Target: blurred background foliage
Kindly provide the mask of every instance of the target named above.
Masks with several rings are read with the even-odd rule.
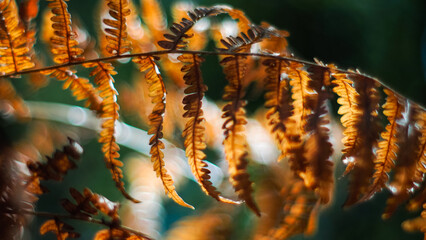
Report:
[[[209,6],[217,4],[227,4],[244,11],[253,22],[258,24],[265,21],[281,29],[289,31],[289,47],[297,58],[311,60],[315,57],[326,63],[334,63],[343,68],[356,68],[379,79],[403,95],[426,106],[426,1],[422,0],[266,0],[259,1],[247,0],[229,0],[225,2],[218,2],[211,0],[193,1],[194,6]],[[418,213],[411,214],[401,207],[390,220],[383,221],[381,217],[386,197],[390,193],[384,192],[376,195],[373,200],[345,209],[341,208],[346,196],[347,178],[342,176],[343,166],[337,158],[336,163],[336,189],[333,203],[321,212],[316,233],[310,237],[296,236],[291,239],[418,239],[422,239],[421,234],[407,234],[401,229],[400,224],[404,219],[418,215]],[[72,186],[80,190],[87,187],[116,201],[122,200],[111,179],[109,172],[104,166],[99,144],[93,132],[78,129],[70,135],[83,134],[82,142],[85,152],[77,170],[71,171],[63,183],[48,183],[50,193],[43,195],[37,205],[37,209],[42,211],[63,212],[57,200],[69,196],[67,188]],[[194,211],[183,208],[168,199],[164,200],[159,213],[157,230],[163,237],[174,226],[175,222],[184,217],[203,214],[216,202],[202,193],[197,184],[191,181],[186,181],[180,184],[178,191],[185,200],[197,207]],[[13,82],[24,99],[31,100],[55,102],[78,105],[69,92],[61,91],[62,87],[60,82],[51,80],[48,86],[35,91],[27,86],[25,82],[17,80]],[[225,222],[228,239],[247,239],[252,232],[256,217],[243,207],[231,207],[233,220]],[[209,88],[207,96],[214,100],[220,100],[225,80],[215,58],[208,58],[203,70],[205,81]],[[96,35],[94,16],[97,0],[70,0],[68,9],[74,17],[78,17],[91,35]],[[134,70],[130,70],[125,64],[117,67],[119,74],[115,79],[119,90],[122,84],[131,83]],[[9,137],[20,138],[18,132],[25,130],[26,123],[18,125],[2,121],[2,128]],[[133,151],[123,147],[120,153],[125,163],[125,172],[129,175],[131,163],[130,159],[142,161]],[[82,239],[91,239],[98,227],[75,222],[74,226],[82,233]],[[253,164],[251,168],[253,181],[258,183],[268,175],[266,167]],[[37,231],[43,219],[35,218],[31,227],[31,239],[54,239],[53,235],[40,237]],[[139,120],[130,114],[122,113],[122,118],[131,125],[146,129],[146,125],[141,124]],[[161,2],[171,24],[171,7],[176,1],[165,0]],[[263,100],[262,94],[248,94],[259,103],[250,107],[250,112],[254,113]],[[41,9],[46,9],[46,2],[40,1]],[[208,157],[214,159],[216,154],[213,150]],[[79,71],[79,75],[87,77],[87,72]],[[132,183],[127,183],[125,187],[130,188]],[[40,14],[37,19],[39,25],[41,19]],[[64,126],[57,124],[59,129]],[[162,188],[159,194],[164,194]]]

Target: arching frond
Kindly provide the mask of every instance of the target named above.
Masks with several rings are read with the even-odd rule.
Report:
[[[245,201],[248,207],[252,209],[257,215],[260,215],[259,210],[254,201],[251,195],[252,191],[252,185],[247,172],[247,144],[244,132],[247,122],[244,107],[247,103],[243,100],[244,94],[244,76],[246,73],[245,57],[241,56],[225,57],[220,63],[224,68],[224,72],[228,81],[223,98],[227,103],[223,108],[223,113],[222,117],[225,121],[222,128],[224,129],[225,140],[223,142],[226,157],[229,167],[230,180],[239,198]]]
[[[355,128],[356,120],[355,116],[356,112],[356,107],[358,103],[358,93],[353,86],[353,81],[348,78],[347,74],[339,73],[333,73],[332,77],[336,78],[331,82],[336,86],[332,89],[339,97],[336,102],[341,105],[337,113],[342,115],[340,120],[344,128],[344,137],[342,140],[344,147],[342,151],[343,155],[342,159],[345,163],[349,157],[353,156],[354,152],[353,150],[355,146],[358,137],[358,133]],[[353,161],[350,161],[346,169],[347,174],[353,167]]]
[[[121,55],[131,51],[131,46],[130,41],[127,40],[127,34],[126,17],[130,15],[131,12],[128,6],[129,4],[129,0],[108,0],[109,13],[112,19],[103,19],[103,23],[104,23],[108,26],[104,31],[109,35],[106,35],[107,43],[106,47],[106,51],[111,55]]]
[[[404,111],[405,106],[401,102],[400,97],[388,89],[384,89],[384,91],[388,97],[387,98],[386,102],[383,106],[384,111],[383,112],[387,118],[389,122],[384,132],[381,133],[382,140],[378,144],[379,149],[376,152],[377,157],[374,162],[375,162],[375,172],[373,176],[373,182],[370,188],[369,193],[363,198],[368,199],[375,193],[381,190],[385,185],[389,179],[388,174],[394,166],[394,162],[399,151],[398,138],[402,129],[400,121],[404,118],[402,114],[405,110]]]
[[[273,134],[281,154],[280,159],[286,156],[286,140],[285,136],[288,128],[286,124],[291,116],[293,115],[293,106],[291,100],[291,94],[289,85],[287,79],[283,79],[283,68],[286,64],[284,62],[272,59],[267,59],[262,63],[267,66],[266,70],[267,76],[265,79],[265,107],[269,109],[266,114],[271,133]]]
[[[162,151],[165,147],[163,142],[161,140],[163,136],[162,127],[163,129],[163,116],[165,112],[165,97],[166,91],[163,80],[159,72],[158,67],[154,60],[154,57],[139,57],[132,60],[139,65],[139,70],[146,73],[145,77],[149,85],[149,90],[152,104],[155,104],[151,114],[149,116],[149,123],[151,127],[148,132],[148,134],[153,134],[150,140],[151,150],[150,149],[151,161],[154,165],[154,170],[159,178],[160,178],[163,184],[166,194],[177,203],[183,206],[194,209],[194,207],[186,203],[177,193],[175,189],[174,183],[171,177],[167,172],[164,161],[164,154]]]
[[[192,55],[187,55],[183,54],[177,58],[185,64],[181,71],[185,73],[184,78],[185,82],[188,87],[185,90],[186,95],[183,100],[184,108],[185,112],[183,116],[189,120],[186,123],[185,128],[182,135],[185,139],[184,145],[186,149],[186,153],[191,170],[200,186],[203,192],[219,201],[234,204],[238,202],[222,197],[215,187],[212,184],[210,180],[210,172],[207,168],[207,163],[203,161],[206,157],[205,153],[202,151],[206,148],[205,135],[205,130],[202,106],[202,100],[204,96],[204,92],[207,90],[207,86],[204,85],[201,74],[200,65],[204,59],[194,54]]]
[[[368,193],[368,187],[370,184],[370,180],[374,172],[374,154],[373,150],[377,143],[379,135],[378,117],[379,97],[377,89],[378,87],[378,83],[371,79],[370,79],[356,75],[351,75],[350,78],[354,81],[355,89],[359,94],[356,98],[356,102],[358,103],[355,108],[355,113],[352,117],[355,123],[354,126],[355,131],[361,136],[356,139],[356,144],[354,150],[354,164],[351,176],[349,195],[345,203],[346,207],[359,201],[362,196]]]
[[[29,49],[27,43],[27,36],[23,27],[22,23],[19,22],[18,11],[15,0],[10,0],[4,1],[0,4],[0,75],[1,75],[19,72],[28,69],[33,68],[35,65],[29,56]]]
[[[96,62],[82,64],[85,68],[94,68],[90,74],[90,75],[95,77],[94,81],[98,86],[99,94],[102,99],[102,107],[100,116],[103,120],[101,133],[98,141],[103,144],[102,149],[104,155],[104,159],[107,167],[111,172],[117,187],[127,199],[137,202],[139,202],[130,196],[124,189],[124,184],[121,179],[123,178],[122,170],[119,168],[124,164],[118,159],[120,155],[118,152],[120,148],[116,143],[115,132],[119,115],[118,111],[120,106],[117,103],[117,97],[118,93],[114,87],[114,80],[112,76],[118,74],[110,63]]]
[[[390,184],[390,188],[392,189],[392,196],[387,201],[387,205],[382,216],[385,219],[389,218],[397,208],[398,206],[410,198],[414,190],[418,189],[424,178],[423,176],[421,160],[424,156],[424,148],[426,143],[425,130],[425,112],[415,105],[410,103],[407,107],[408,109],[408,121],[401,132],[400,141],[400,148],[403,151],[400,151],[396,160],[396,165],[394,171],[393,178]]]
[[[329,138],[329,130],[327,125],[329,124],[328,114],[328,110],[325,102],[332,97],[325,87],[330,78],[330,72],[324,68],[320,67],[311,67],[307,69],[310,73],[311,80],[309,84],[310,89],[314,90],[315,92],[309,94],[307,108],[310,109],[312,113],[307,116],[306,125],[306,129],[308,137],[304,145],[304,152],[307,164],[305,173],[300,173],[307,187],[314,190],[318,196],[322,204],[328,203],[332,195],[333,185],[333,163],[331,158],[333,151]]]

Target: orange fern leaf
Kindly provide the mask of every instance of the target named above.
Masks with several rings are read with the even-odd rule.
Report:
[[[342,115],[341,122],[344,128],[345,128],[344,133],[345,137],[341,140],[344,145],[344,149],[342,151],[343,155],[342,160],[346,163],[349,157],[353,155],[353,150],[358,137],[358,133],[355,128],[356,121],[355,117],[357,102],[358,95],[359,95],[353,86],[353,81],[347,77],[347,74],[338,73],[334,73],[333,76],[335,79],[331,82],[336,86],[332,89],[339,97],[336,102],[341,105],[338,111],[338,114]],[[353,160],[348,165],[345,173],[348,173],[353,167]]]
[[[107,52],[112,55],[121,55],[131,51],[131,46],[130,41],[127,40],[127,35],[126,16],[129,16],[131,12],[128,7],[129,3],[128,0],[108,0],[108,4],[107,4],[110,9],[109,14],[114,19],[103,19],[103,23],[104,23],[110,27],[105,29],[105,32],[109,34],[105,36],[108,42],[106,48]]]
[[[48,6],[50,7],[52,12],[55,15],[51,18],[52,22],[52,27],[54,31],[54,36],[49,40],[52,44],[51,52],[54,56],[54,62],[58,64],[64,64],[72,62],[76,62],[84,60],[84,58],[80,56],[83,52],[82,48],[77,47],[78,43],[76,39],[76,34],[72,31],[71,22],[71,16],[68,11],[67,8],[66,0],[48,0],[49,2]]]
[[[29,56],[29,49],[27,43],[27,37],[24,29],[22,23],[19,22],[17,6],[15,0],[10,0],[4,1],[0,4],[0,12],[1,16],[0,21],[0,75],[19,72],[31,68],[35,65],[31,60]]]
[[[387,205],[382,216],[385,219],[389,218],[400,204],[410,198],[414,190],[418,189],[424,178],[423,175],[422,159],[424,159],[426,139],[426,126],[425,121],[426,117],[425,112],[415,105],[410,103],[407,123],[402,132],[402,136],[400,138],[400,148],[404,150],[399,152],[396,162],[393,179],[390,184],[390,188],[392,191],[392,196],[387,201]]]
[[[398,122],[403,119],[404,105],[400,104],[401,100],[395,93],[388,89],[384,89],[384,92],[388,95],[386,102],[383,106],[384,111],[383,112],[390,123],[386,126],[386,130],[381,134],[382,140],[378,144],[379,149],[376,151],[377,157],[375,160],[375,167],[376,171],[373,176],[373,182],[371,187],[369,193],[365,195],[364,199],[370,198],[374,193],[379,191],[384,187],[388,180],[388,174],[394,166],[394,162],[397,154],[399,150],[398,141],[399,131],[401,131],[401,126]]]
[[[379,96],[377,91],[378,83],[371,79],[356,75],[350,75],[355,84],[355,90],[360,94],[356,97],[356,101],[358,104],[355,108],[355,113],[353,117],[355,122],[354,129],[361,136],[356,141],[354,152],[354,163],[350,185],[349,195],[345,203],[346,207],[359,201],[363,194],[367,194],[368,188],[372,176],[374,171],[374,157],[373,148],[377,145],[377,141],[379,136],[378,115],[378,108]]]
[[[74,228],[71,226],[55,218],[54,220],[49,220],[43,223],[43,224],[40,228],[40,234],[44,235],[48,232],[52,232],[56,235],[58,240],[64,240],[68,238],[79,238],[81,234],[74,232]]]
[[[252,185],[247,172],[247,146],[246,139],[244,134],[245,126],[247,122],[244,107],[246,103],[243,99],[244,94],[243,85],[243,81],[246,70],[245,62],[246,58],[242,56],[225,57],[220,63],[223,65],[228,84],[225,88],[225,92],[222,99],[229,102],[223,107],[223,113],[222,117],[225,121],[222,127],[224,129],[225,139],[223,143],[225,150],[226,159],[229,165],[230,180],[239,198],[245,201],[248,207],[252,209],[259,216],[260,212],[251,196],[252,190]]]
[[[186,72],[183,78],[188,87],[185,90],[186,95],[183,100],[184,108],[185,112],[183,116],[188,119],[182,135],[185,139],[184,145],[186,149],[186,153],[191,170],[200,186],[205,193],[219,201],[223,202],[236,204],[237,202],[222,197],[210,181],[210,171],[206,168],[207,164],[203,161],[207,156],[202,152],[206,148],[205,135],[205,128],[203,125],[204,120],[202,106],[202,100],[204,96],[204,92],[207,90],[207,86],[204,85],[201,74],[200,65],[204,59],[196,55],[185,54],[178,57],[181,62],[185,63],[182,72]]]
[[[279,148],[281,152],[281,158],[285,157],[286,153],[286,140],[285,136],[287,128],[286,123],[293,114],[293,107],[290,100],[290,95],[291,95],[287,79],[282,79],[282,71],[285,64],[283,62],[272,59],[267,59],[262,63],[267,66],[266,71],[268,75],[265,79],[265,87],[266,91],[265,96],[265,107],[269,109],[266,115],[268,122],[268,124],[271,128],[271,132],[274,136]]]
[[[312,81],[309,82],[309,86],[316,94],[313,93],[309,95],[308,108],[313,112],[307,116],[306,126],[306,130],[308,133],[308,138],[304,144],[304,152],[307,166],[306,167],[306,172],[301,174],[306,186],[316,192],[322,204],[329,203],[332,194],[333,182],[333,162],[330,160],[333,152],[332,145],[329,140],[329,130],[327,126],[329,123],[329,119],[327,118],[328,112],[326,105],[326,101],[331,98],[331,94],[325,89],[325,84],[330,80],[329,71],[322,67],[313,67],[308,68]]]
[[[120,168],[124,164],[116,158],[120,156],[118,152],[120,148],[116,142],[115,136],[115,130],[119,116],[118,109],[119,111],[119,106],[117,103],[117,96],[118,94],[114,87],[114,80],[112,76],[118,74],[110,63],[96,62],[89,63],[83,64],[84,67],[89,68],[94,68],[90,74],[90,76],[95,76],[94,80],[97,85],[100,92],[100,96],[103,99],[101,105],[102,107],[100,117],[103,119],[102,128],[98,142],[103,143],[102,150],[104,153],[106,165],[108,169],[110,169],[117,187],[127,199],[131,200],[134,202],[139,202],[130,196],[124,189],[124,183],[120,180],[124,177]]]
[[[308,72],[302,69],[303,65],[295,62],[291,62],[286,70],[287,75],[290,79],[290,84],[292,87],[292,93],[294,112],[294,118],[299,126],[301,135],[304,135],[305,131],[305,127],[307,119],[307,116],[312,112],[308,107],[308,98],[312,90],[310,87],[310,82],[312,81],[309,76]]]
[[[148,134],[153,134],[150,140],[151,150],[150,149],[151,161],[154,165],[154,170],[160,178],[163,184],[166,194],[177,203],[183,206],[194,209],[194,207],[186,203],[177,193],[171,176],[167,172],[164,161],[164,154],[162,151],[165,147],[163,142],[161,140],[163,136],[162,127],[163,129],[163,116],[165,112],[165,97],[166,91],[163,80],[158,70],[158,67],[154,60],[154,57],[139,57],[132,60],[139,65],[139,70],[142,72],[146,71],[145,77],[149,85],[149,90],[152,104],[155,104],[153,109],[149,117],[149,123],[151,127],[148,132]]]

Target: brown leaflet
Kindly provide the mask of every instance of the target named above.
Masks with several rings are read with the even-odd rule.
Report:
[[[139,57],[132,60],[139,65],[139,69],[142,73],[146,71],[145,79],[147,80],[149,87],[149,94],[151,98],[151,102],[155,105],[149,117],[149,124],[151,127],[148,132],[148,134],[153,134],[150,140],[151,150],[150,149],[151,161],[154,165],[154,170],[162,181],[166,194],[177,203],[183,206],[194,209],[194,207],[186,203],[177,193],[171,176],[167,172],[164,161],[164,154],[162,150],[165,148],[164,143],[160,140],[164,137],[162,131],[164,118],[163,118],[165,111],[165,101],[166,91],[163,80],[158,70],[158,67],[155,61],[154,57]]]
[[[203,151],[206,147],[205,130],[202,106],[202,100],[204,96],[204,92],[207,90],[207,86],[203,84],[203,80],[201,75],[200,64],[204,59],[196,55],[185,54],[178,57],[178,59],[185,64],[180,71],[185,72],[184,79],[186,85],[188,86],[185,90],[186,95],[183,99],[184,108],[185,112],[182,116],[188,119],[186,123],[185,128],[182,135],[185,139],[184,143],[186,150],[186,154],[191,170],[200,186],[203,192],[219,201],[234,204],[238,204],[238,202],[222,197],[215,187],[212,184],[210,180],[210,172],[207,168],[207,163],[203,160],[207,157]]]
[[[90,74],[90,76],[95,76],[94,82],[98,85],[99,94],[102,99],[101,108],[99,117],[103,119],[102,126],[102,130],[98,141],[103,144],[102,151],[104,154],[104,158],[107,168],[111,171],[113,179],[116,184],[116,186],[126,198],[134,202],[140,202],[128,194],[124,188],[124,184],[121,179],[123,178],[122,170],[120,168],[124,164],[118,159],[120,155],[118,152],[120,148],[116,142],[115,135],[115,130],[119,116],[118,109],[119,111],[119,106],[117,103],[117,97],[118,93],[114,87],[114,80],[112,76],[117,74],[117,73],[111,63],[95,62],[83,64],[84,67],[89,68],[94,68]]]
[[[287,79],[282,79],[282,68],[287,64],[281,61],[272,59],[267,59],[263,61],[263,65],[267,66],[266,70],[267,76],[265,79],[265,107],[270,109],[266,112],[266,117],[271,132],[274,136],[281,154],[280,159],[284,158],[286,154],[287,144],[285,139],[287,128],[286,123],[293,114],[293,108],[291,99],[291,95]]]
[[[383,106],[383,112],[389,122],[386,127],[385,131],[381,133],[382,140],[378,144],[379,149],[375,152],[377,156],[374,162],[375,164],[375,172],[373,176],[373,182],[368,193],[363,199],[368,199],[377,192],[379,192],[386,184],[389,178],[388,174],[395,165],[394,161],[395,161],[399,151],[398,138],[402,129],[400,122],[403,118],[403,113],[405,110],[405,106],[401,102],[401,98],[390,90],[385,88],[384,91],[388,97],[385,104]]]

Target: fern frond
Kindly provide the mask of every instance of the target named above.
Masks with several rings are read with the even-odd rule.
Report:
[[[423,111],[418,106],[408,103],[407,105],[408,111],[407,115],[408,115],[406,124],[402,130],[399,142],[401,151],[399,153],[396,162],[393,178],[389,187],[392,191],[392,196],[388,198],[382,218],[386,219],[390,217],[399,205],[411,197],[414,190],[418,189],[420,184],[423,180],[423,173],[418,170],[419,165],[419,155],[422,144],[422,135],[420,127],[422,126],[419,120],[421,120]]]
[[[224,68],[224,72],[228,81],[228,84],[225,89],[222,99],[229,102],[223,107],[223,113],[222,117],[225,121],[222,127],[225,131],[224,132],[225,138],[223,142],[225,150],[226,159],[229,165],[230,180],[239,198],[245,201],[248,207],[252,209],[257,215],[260,215],[259,210],[254,201],[251,195],[252,191],[252,185],[247,172],[247,144],[244,132],[247,122],[244,107],[247,103],[243,100],[244,94],[244,89],[243,82],[246,71],[246,57],[242,56],[225,57],[220,63]]]
[[[114,80],[112,76],[117,74],[117,73],[111,63],[95,62],[82,64],[85,68],[94,68],[89,75],[95,77],[94,81],[98,86],[99,94],[102,99],[101,107],[101,113],[99,117],[103,119],[102,128],[98,142],[103,143],[102,150],[104,154],[104,159],[107,167],[111,172],[117,187],[126,198],[135,202],[139,202],[133,198],[125,191],[124,184],[121,179],[123,178],[122,170],[119,168],[124,164],[118,159],[120,155],[118,152],[120,148],[116,142],[115,135],[115,131],[119,115],[118,111],[120,106],[117,103],[117,97],[118,93],[114,87]]]
[[[344,128],[344,137],[342,140],[344,147],[342,151],[343,155],[342,158],[345,163],[354,153],[354,148],[358,137],[358,133],[355,128],[356,120],[355,116],[356,112],[357,101],[359,94],[353,86],[353,81],[348,78],[347,74],[339,73],[333,73],[332,75],[335,79],[331,82],[336,86],[332,89],[339,97],[336,102],[341,105],[338,110],[338,114],[342,115],[340,120]],[[347,173],[351,171],[354,165],[354,161],[349,161],[345,173]]]
[[[379,97],[377,89],[378,87],[378,83],[371,79],[359,76],[360,75],[350,75],[351,79],[354,81],[355,89],[359,94],[356,98],[356,102],[358,103],[355,108],[355,113],[353,117],[355,122],[354,128],[360,137],[357,138],[354,150],[354,163],[350,185],[349,195],[345,203],[347,207],[359,201],[362,196],[368,193],[368,187],[374,171],[374,155],[373,150],[377,143],[379,135],[378,117]]]
[[[384,91],[388,97],[387,98],[386,102],[383,106],[384,111],[383,112],[387,118],[389,122],[385,130],[381,135],[382,139],[378,144],[379,149],[376,151],[377,157],[374,162],[375,162],[375,172],[373,176],[373,182],[370,188],[369,193],[365,195],[364,199],[368,199],[375,193],[379,191],[384,187],[387,182],[389,178],[388,174],[394,166],[394,162],[399,151],[398,141],[399,133],[402,130],[399,122],[403,119],[404,105],[401,104],[401,99],[394,93],[388,89],[384,89]]]
[[[75,74],[75,72],[66,68],[58,68],[58,69],[42,71],[41,73],[45,75],[49,75],[50,77],[55,78],[60,81],[64,81],[63,89],[68,89],[69,87],[77,101],[86,100],[85,106],[88,107],[96,112],[100,113],[102,110],[102,100],[94,87],[89,81],[88,79],[79,77]]]
[[[267,76],[265,79],[265,107],[269,109],[266,114],[266,119],[268,120],[268,124],[271,128],[270,130],[274,137],[278,145],[278,147],[281,152],[280,159],[286,156],[286,139],[285,137],[287,129],[286,123],[293,114],[293,107],[291,103],[291,95],[287,79],[282,79],[283,68],[286,64],[281,61],[270,59],[266,59],[262,64],[268,67],[266,69]]]
[[[103,23],[110,27],[105,28],[105,32],[110,35],[106,35],[107,43],[106,50],[109,54],[118,56],[131,51],[131,46],[130,41],[127,40],[127,35],[126,17],[130,15],[131,12],[128,6],[129,4],[129,0],[108,0],[109,13],[112,19],[103,19]]]
[[[300,130],[300,133],[302,136],[305,135],[305,129],[307,120],[307,116],[312,112],[308,107],[308,102],[309,96],[312,91],[310,84],[311,80],[309,76],[308,72],[303,69],[303,65],[295,62],[291,62],[286,69],[286,73],[290,79],[290,84],[292,87],[292,95],[294,111],[294,115],[293,119],[295,119]]]
[[[331,97],[330,93],[326,90],[325,86],[330,79],[329,71],[324,68],[311,66],[308,70],[310,73],[311,80],[309,83],[309,87],[316,92],[312,93],[307,97],[308,101],[307,107],[312,113],[307,116],[306,127],[308,138],[304,144],[304,152],[307,164],[305,173],[300,174],[307,187],[314,190],[319,197],[322,204],[325,204],[329,202],[332,194],[333,184],[333,163],[331,158],[333,151],[329,138],[329,130],[327,126],[329,123],[329,119],[327,118],[328,112],[326,105],[327,100]]]
[[[186,47],[187,43],[184,39],[188,39],[193,36],[186,33],[193,27],[196,22],[205,17],[217,15],[223,11],[219,8],[211,7],[213,8],[197,8],[192,11],[188,12],[188,16],[192,19],[189,20],[183,17],[180,23],[174,23],[170,28],[173,34],[164,34],[164,37],[169,40],[163,40],[158,42],[158,45],[163,48],[168,50],[172,50],[181,49]]]
[[[194,207],[186,203],[177,193],[171,176],[167,172],[164,161],[164,154],[162,151],[165,147],[163,142],[161,140],[163,136],[163,116],[165,112],[165,97],[166,91],[163,80],[158,70],[158,67],[154,60],[154,57],[139,57],[132,60],[139,65],[139,70],[142,72],[146,71],[145,77],[149,85],[149,94],[151,98],[151,102],[155,105],[149,117],[149,124],[151,127],[148,132],[148,134],[153,134],[149,143],[151,146],[150,155],[151,153],[151,161],[154,165],[154,170],[162,182],[165,190],[165,193],[177,203],[183,206],[194,209]]]
[[[77,47],[78,43],[76,39],[76,34],[72,31],[71,22],[71,16],[67,9],[66,0],[48,0],[49,4],[47,6],[51,8],[51,12],[55,15],[51,18],[54,36],[50,40],[51,44],[51,51],[54,56],[54,62],[58,64],[64,64],[72,62],[76,62],[84,60],[84,57],[79,56],[83,54],[83,49]]]
[[[207,86],[203,84],[203,80],[201,75],[200,64],[204,59],[196,55],[185,54],[178,57],[178,60],[185,64],[181,72],[185,72],[184,79],[186,85],[188,86],[185,90],[186,95],[183,100],[184,108],[185,112],[183,116],[189,120],[186,123],[182,136],[186,139],[184,143],[186,150],[186,154],[191,170],[200,186],[203,192],[219,201],[229,203],[236,204],[237,202],[222,197],[215,187],[212,184],[210,180],[210,172],[207,168],[207,163],[203,161],[206,157],[205,153],[202,151],[206,148],[205,135],[205,130],[202,106],[202,100],[204,96],[204,92],[207,90]]]
[[[19,22],[18,11],[15,0],[2,1],[4,2],[0,6],[0,75],[1,75],[19,72],[28,69],[33,68],[35,65],[29,56],[29,52],[30,50],[27,44],[27,36],[23,24]]]

